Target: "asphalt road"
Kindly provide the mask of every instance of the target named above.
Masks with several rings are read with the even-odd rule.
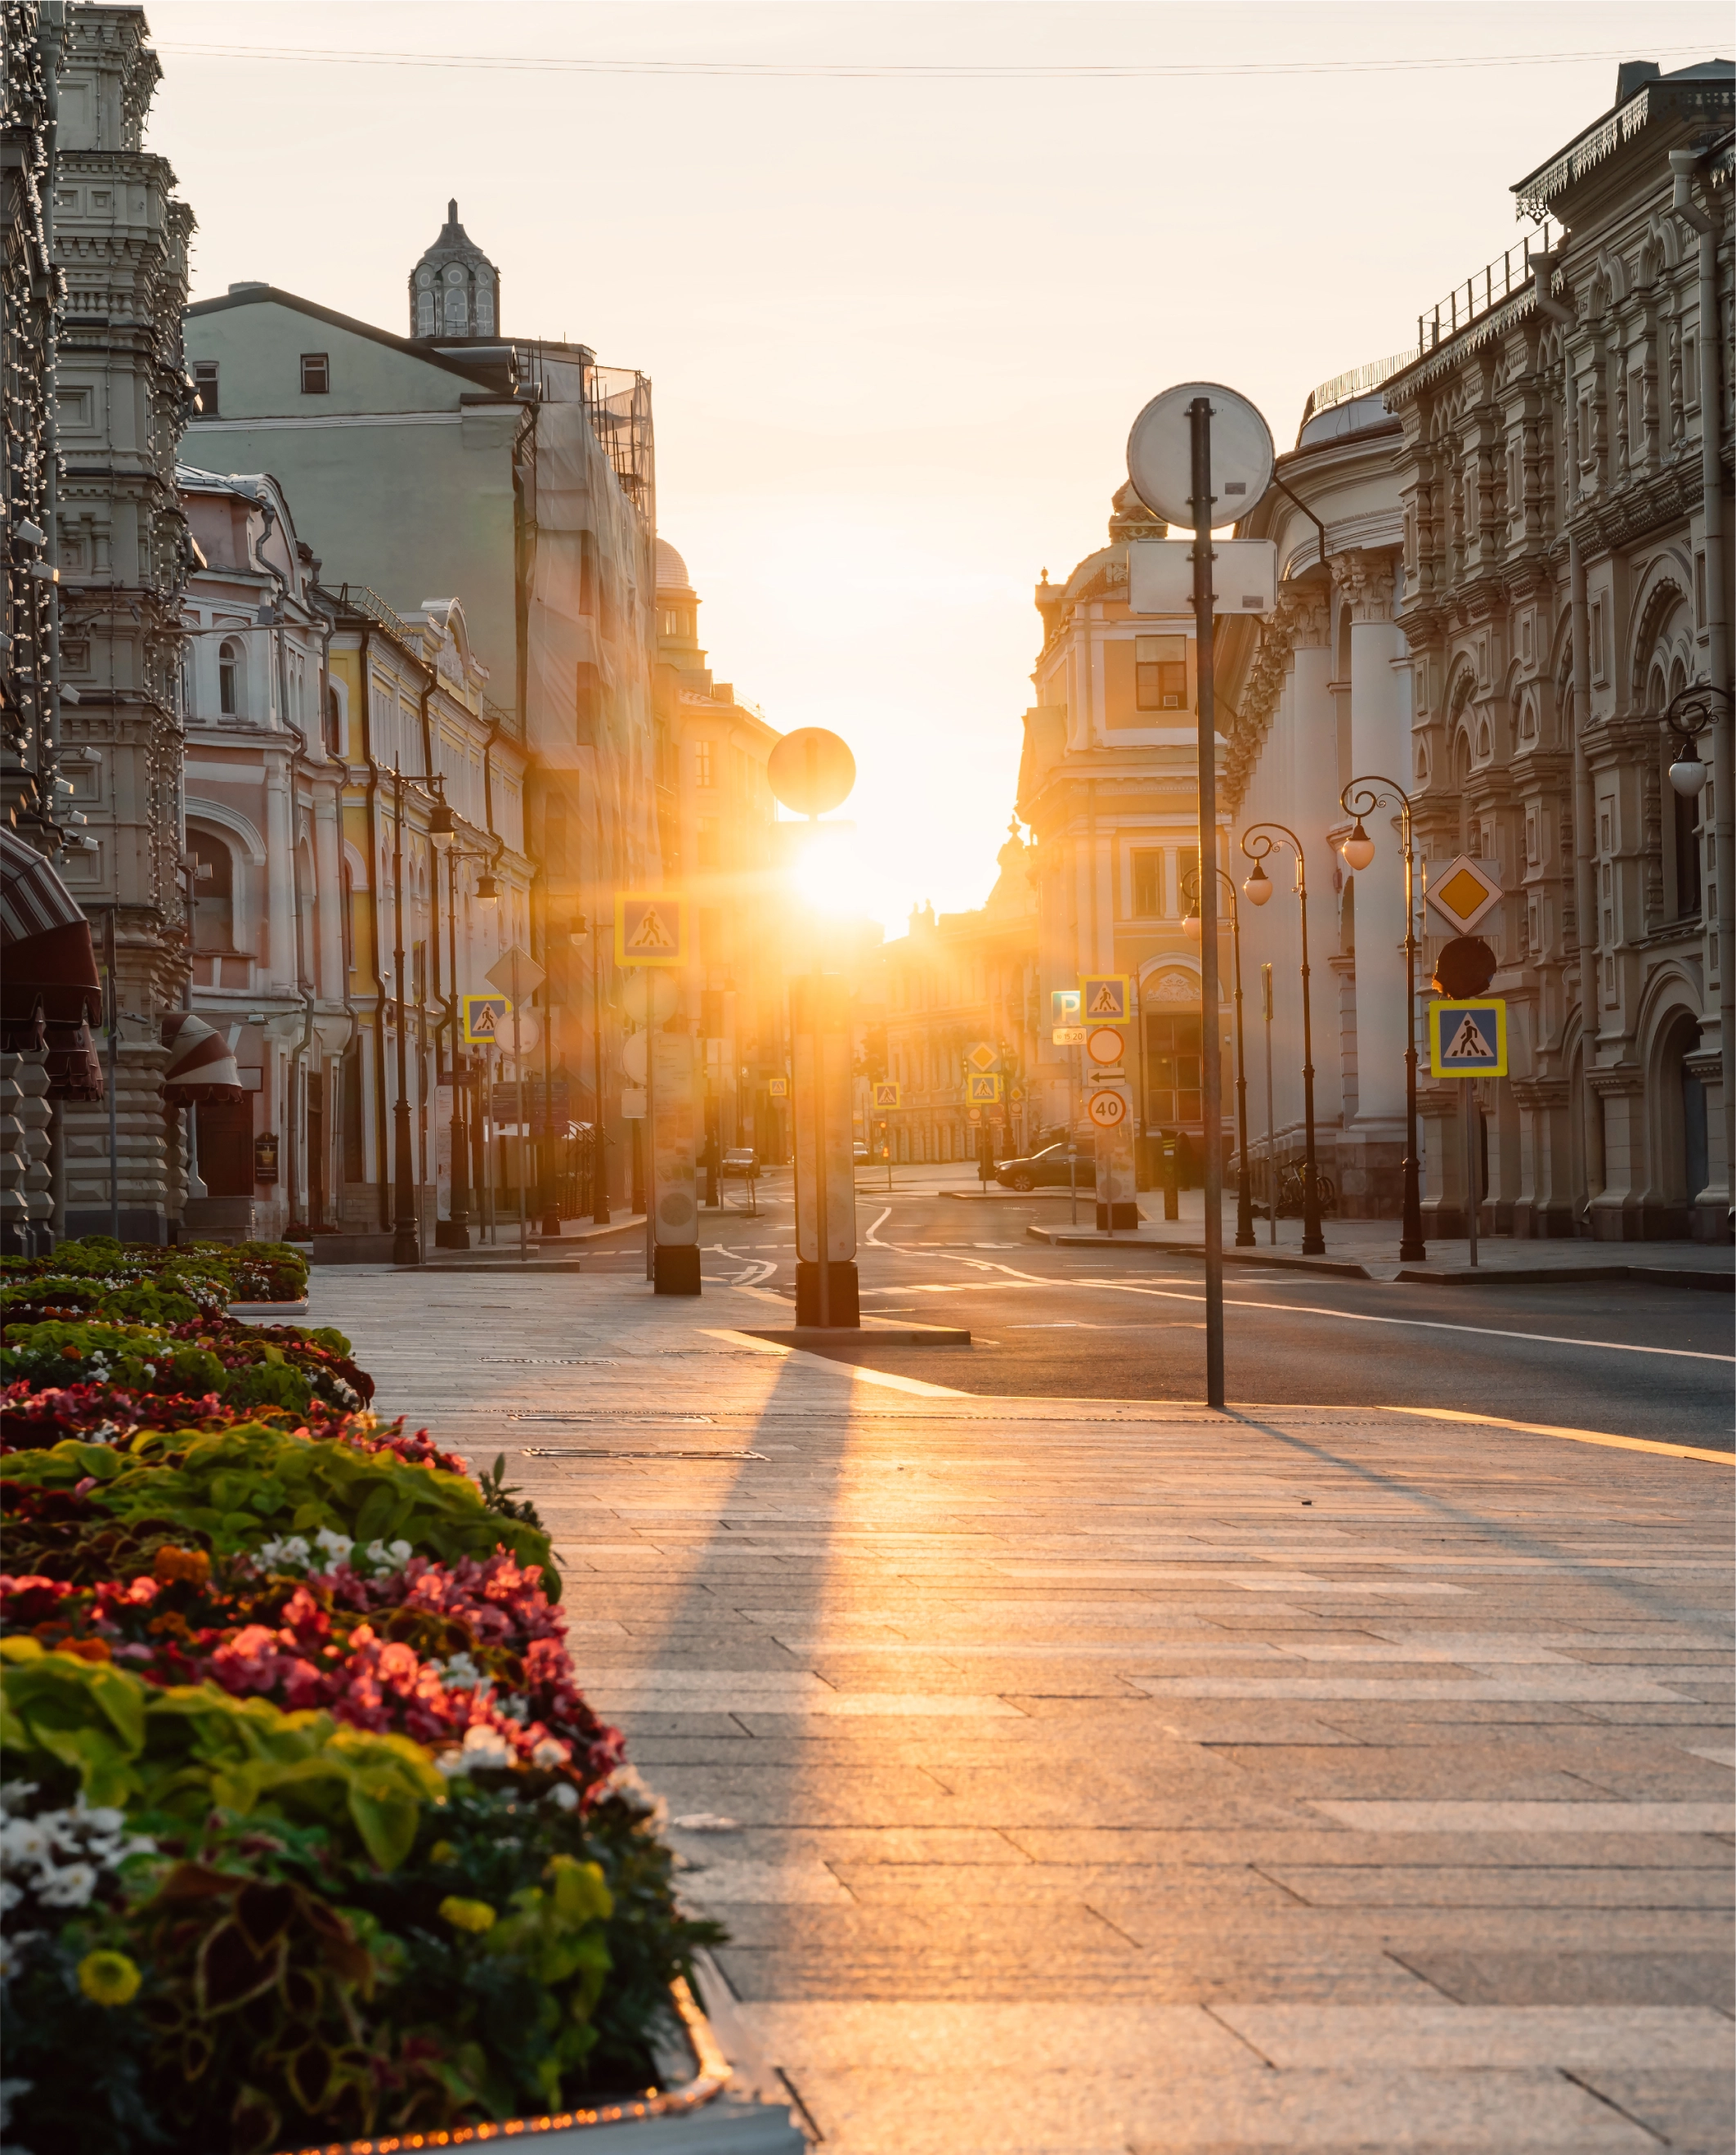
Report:
[[[1231,1403],[1428,1406],[1733,1450],[1732,1302],[1724,1293],[1615,1281],[1466,1287],[1360,1282],[1237,1267],[1226,1284],[1226,1392]],[[1196,1259],[1139,1247],[1057,1248],[1025,1239],[1028,1222],[1054,1216],[1052,1200],[960,1202],[924,1193],[881,1195],[865,1187],[858,1194],[858,1267],[863,1313],[970,1329],[969,1347],[883,1345],[864,1333],[833,1351],[836,1359],[976,1394],[1129,1400],[1199,1400],[1203,1388],[1203,1266]],[[794,1298],[794,1216],[786,1191],[762,1187],[760,1215],[703,1213],[706,1277],[755,1286],[767,1299]],[[618,1248],[602,1265],[628,1269],[640,1260]]]

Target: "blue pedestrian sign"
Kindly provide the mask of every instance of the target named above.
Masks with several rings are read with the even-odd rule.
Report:
[[[1503,999],[1484,997],[1469,1001],[1431,1001],[1428,1006],[1428,1037],[1431,1074],[1437,1078],[1472,1078],[1508,1075],[1507,1010]]]

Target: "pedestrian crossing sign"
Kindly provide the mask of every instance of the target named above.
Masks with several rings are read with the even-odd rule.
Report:
[[[1082,975],[1080,988],[1082,1020],[1087,1024],[1125,1025],[1130,1021],[1130,1001],[1128,975]]]
[[[776,1098],[786,1098],[788,1094],[788,1079],[781,1077],[775,1077],[769,1081],[767,1088],[768,1096]]]
[[[1508,1075],[1507,1006],[1503,999],[1485,997],[1467,1001],[1431,1001],[1427,1007],[1431,1074],[1436,1078],[1471,1078]]]
[[[615,913],[615,959],[621,966],[679,966],[686,958],[686,908],[682,899],[658,893],[617,893]]]
[[[462,1035],[466,1045],[498,1047],[510,1029],[508,1023],[512,1006],[509,998],[502,995],[467,994],[462,997]]]
[[[872,1081],[872,1096],[873,1106],[875,1111],[897,1109],[901,1107],[901,1087],[899,1083],[889,1081]]]
[[[967,1101],[973,1106],[992,1105],[1001,1100],[1001,1080],[998,1074],[986,1074],[972,1072],[967,1075]]]

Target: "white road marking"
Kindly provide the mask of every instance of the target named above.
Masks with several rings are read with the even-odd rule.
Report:
[[[867,1230],[864,1237],[865,1243],[869,1246],[888,1247],[893,1246],[880,1243],[878,1240],[877,1230],[891,1216],[892,1207],[888,1205]]]
[[[1535,1334],[1520,1331],[1328,1309],[1316,1306],[1274,1303],[1226,1296],[1224,1306],[1273,1311],[1288,1315],[1305,1314],[1339,1321],[1446,1331],[1482,1337],[1500,1337],[1529,1343],[1570,1344],[1575,1347],[1734,1364],[1736,1356],[1558,1335]],[[1079,1287],[1196,1303],[1206,1301],[1202,1293],[1171,1292],[1135,1283],[1101,1279],[1081,1280],[1058,1279],[1025,1273],[1009,1266],[996,1266],[986,1259],[960,1257],[955,1260],[979,1268],[1001,1270],[1015,1280],[1052,1287]]]

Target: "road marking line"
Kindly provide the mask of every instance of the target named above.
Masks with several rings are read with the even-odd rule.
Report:
[[[1386,1406],[1376,1410],[1507,1429],[1519,1432],[1546,1435],[1590,1445],[1703,1460],[1726,1465],[1736,1465],[1736,1456],[1729,1452],[1557,1426],[1539,1425],[1450,1410],[1409,1406]]]
[[[865,1244],[873,1246],[888,1247],[892,1246],[882,1244],[877,1241],[877,1230],[891,1216],[892,1207],[888,1205],[867,1230],[864,1237]]]
[[[1415,1328],[1439,1329],[1483,1337],[1500,1337],[1534,1344],[1559,1344],[1589,1349],[1658,1355],[1671,1359],[1694,1359],[1726,1364],[1736,1363],[1736,1356],[1556,1335],[1537,1334],[1502,1328],[1472,1327],[1434,1320],[1424,1320],[1331,1310],[1311,1305],[1281,1304],[1226,1296],[1224,1306],[1267,1310],[1286,1314],[1310,1314],[1331,1319]],[[960,1259],[977,1268],[1002,1270],[1011,1277],[1047,1286],[1074,1286],[1203,1303],[1204,1294],[1173,1292],[1135,1283],[1099,1279],[1072,1281],[1025,1273],[1008,1266],[995,1266],[985,1259]]]

